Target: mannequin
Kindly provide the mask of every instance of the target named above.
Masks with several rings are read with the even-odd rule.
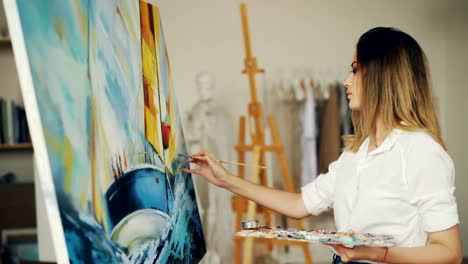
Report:
[[[211,73],[205,72],[201,72],[196,75],[195,81],[199,97],[197,101],[186,114],[186,136],[188,145],[189,153],[196,153],[200,151],[205,150],[215,153],[220,158],[224,160],[230,160],[231,144],[230,140],[232,131],[229,127],[227,112],[219,105],[214,101],[214,77]],[[202,178],[194,177],[195,186],[199,200],[199,207],[204,229],[207,246],[207,252],[203,262],[212,264],[227,263],[232,260],[232,251],[233,245],[231,235],[234,234],[234,215],[231,209],[231,199],[232,195],[228,192],[207,183]]]

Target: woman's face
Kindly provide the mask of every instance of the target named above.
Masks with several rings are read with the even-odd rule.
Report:
[[[355,54],[351,66],[351,72],[345,80],[343,84],[346,88],[346,93],[349,100],[349,106],[351,110],[359,110],[361,105],[362,81],[362,71],[359,67],[357,63],[356,55]]]

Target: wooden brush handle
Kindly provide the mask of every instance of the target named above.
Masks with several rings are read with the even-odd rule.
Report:
[[[217,162],[222,163],[234,165],[247,166],[259,168],[266,169],[268,168],[265,166],[261,166],[253,164],[240,163],[236,162],[221,160],[217,160]],[[184,154],[180,154],[178,155],[187,158],[191,158],[195,159],[198,157],[183,155]]]
[[[267,168],[266,166],[262,166],[251,164],[242,163],[226,161],[222,160],[218,160],[218,162],[223,163],[234,165],[247,166],[261,168],[265,169]]]

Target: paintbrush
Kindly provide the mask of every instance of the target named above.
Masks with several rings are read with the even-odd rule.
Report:
[[[234,165],[246,166],[255,167],[266,169],[268,168],[266,166],[262,166],[251,164],[241,163],[228,161],[220,160],[216,160],[217,162],[222,163]],[[184,157],[188,159],[190,158],[195,159],[197,159],[197,157],[185,155],[183,154],[177,154],[180,156]]]

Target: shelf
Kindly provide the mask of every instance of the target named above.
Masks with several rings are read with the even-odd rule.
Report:
[[[11,45],[11,39],[9,38],[0,37],[0,45],[9,45],[7,46]]]
[[[33,150],[33,148],[32,143],[21,143],[19,144],[0,144],[0,151],[7,150]]]

